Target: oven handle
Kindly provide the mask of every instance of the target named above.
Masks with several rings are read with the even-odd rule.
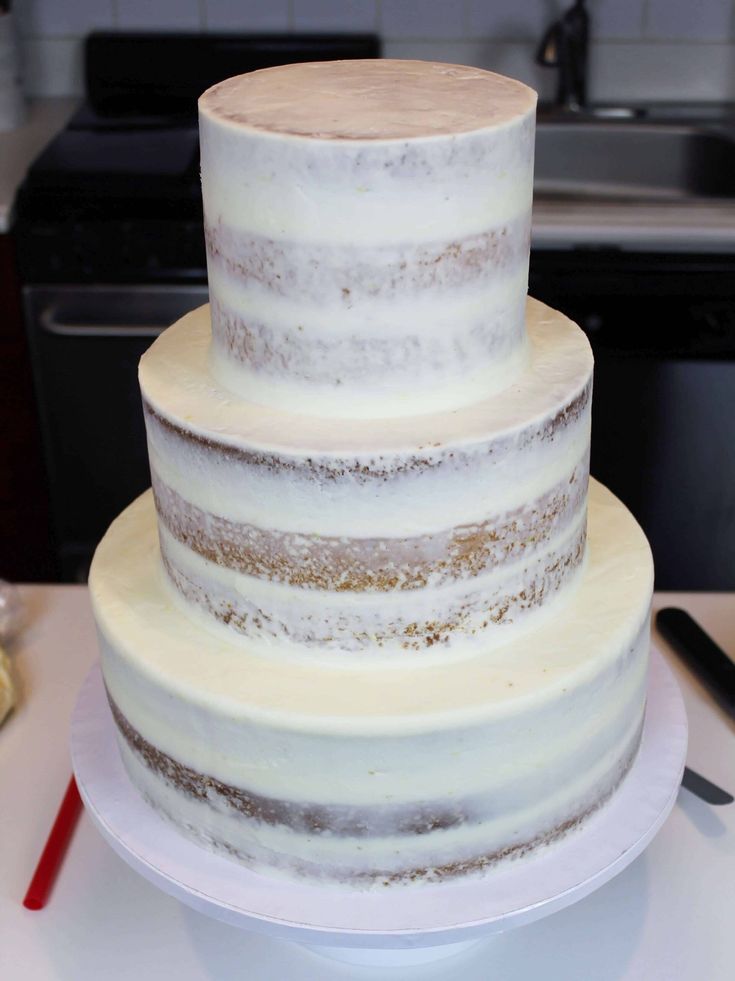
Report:
[[[57,305],[49,305],[43,309],[39,317],[40,326],[47,332],[58,336],[77,337],[107,338],[138,337],[157,337],[170,325],[142,324],[133,324],[129,325],[117,324],[113,325],[97,324],[84,324],[66,323],[57,319],[58,309]]]

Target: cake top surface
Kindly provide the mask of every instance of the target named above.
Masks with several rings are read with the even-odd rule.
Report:
[[[501,126],[534,111],[537,93],[520,82],[479,68],[431,62],[376,59],[302,63],[265,69],[230,78],[209,88],[199,100],[201,114],[234,127],[271,133],[330,140],[398,140],[456,134]]]

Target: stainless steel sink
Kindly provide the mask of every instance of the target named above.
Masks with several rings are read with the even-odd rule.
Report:
[[[647,122],[556,121],[540,120],[537,127],[535,181],[535,193],[546,197],[551,196],[654,200],[672,200],[705,197],[735,197],[735,139],[726,131],[691,125],[656,124]]]

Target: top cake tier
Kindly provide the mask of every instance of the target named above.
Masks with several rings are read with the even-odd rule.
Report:
[[[250,401],[317,416],[379,418],[453,409],[478,401],[510,385],[529,363],[524,323],[532,191],[535,92],[518,82],[478,69],[433,63],[376,60],[302,64],[268,69],[229,79],[209,89],[200,99],[201,164],[213,333],[211,368],[225,387]]]

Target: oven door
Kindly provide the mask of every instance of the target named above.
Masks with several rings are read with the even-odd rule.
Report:
[[[139,357],[160,333],[183,314],[207,301],[207,288],[204,284],[189,286],[27,286],[24,291],[25,312],[48,479],[58,570],[63,581],[84,581],[95,546],[114,517],[150,484],[144,428],[137,378]]]

